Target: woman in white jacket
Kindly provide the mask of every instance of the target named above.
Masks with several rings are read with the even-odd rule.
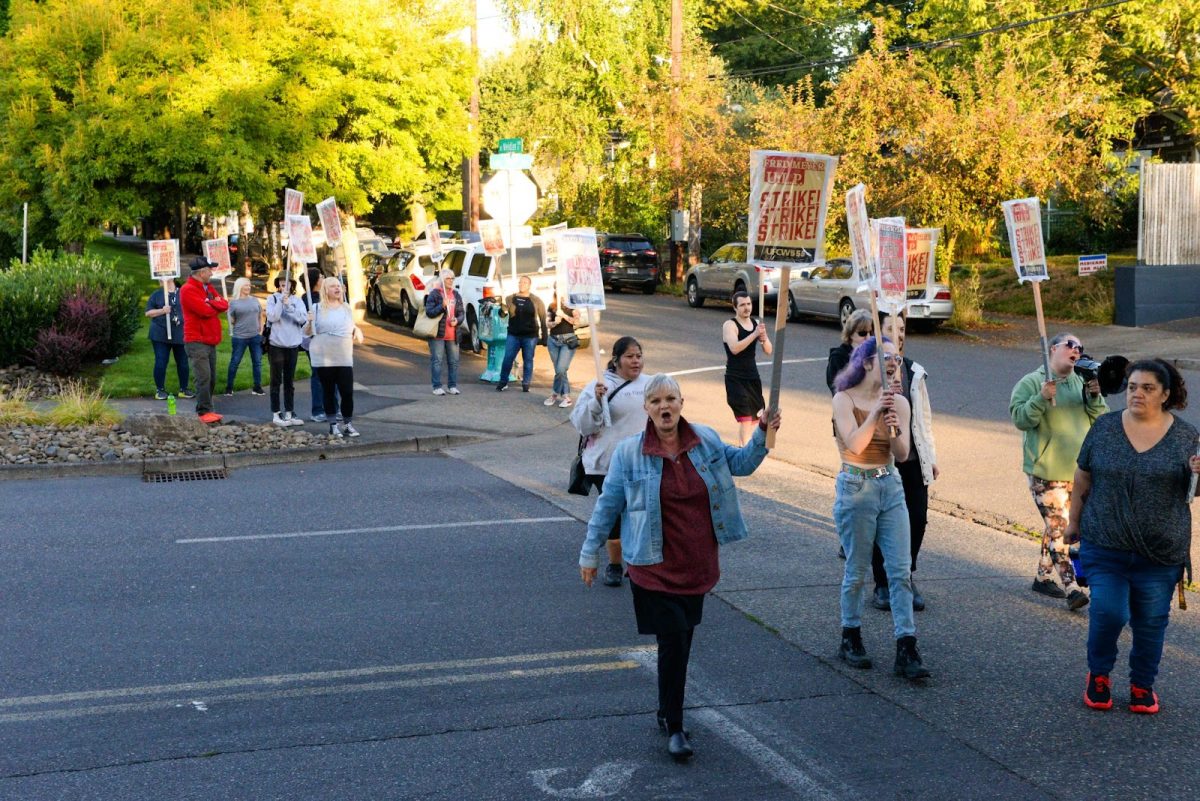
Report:
[[[625,438],[641,433],[646,425],[647,417],[644,405],[644,390],[648,380],[643,374],[643,357],[641,345],[635,338],[626,336],[614,342],[606,372],[599,380],[589,383],[578,397],[570,418],[573,426],[585,440],[582,461],[588,480],[600,491],[608,471],[610,459],[618,443]],[[606,586],[621,587],[623,575],[619,520],[609,535],[606,547],[609,560],[603,579]],[[610,424],[606,424],[602,404],[604,397],[608,399]]]
[[[937,463],[926,372],[921,365],[904,355],[903,371],[896,371],[900,380],[898,390],[910,401],[912,447],[908,460],[897,465],[903,485],[911,532],[911,571],[917,570],[917,558],[926,528],[930,485],[940,474]],[[877,609],[890,610],[890,603],[888,583],[881,551],[876,547],[873,554],[872,564],[875,587],[872,604]],[[901,316],[895,320],[895,334],[899,353],[904,354],[905,332],[905,318]],[[924,611],[926,602],[913,581],[912,588],[914,611]],[[891,320],[883,325],[885,332],[891,332]]]

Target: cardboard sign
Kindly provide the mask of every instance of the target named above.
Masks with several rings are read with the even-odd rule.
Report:
[[[284,206],[284,210],[285,216],[298,215],[302,213],[304,193],[291,189],[285,189]]]
[[[339,213],[336,204],[335,197],[330,197],[316,204],[317,211],[325,237],[327,245],[331,248],[337,248],[341,243],[342,233]]]
[[[907,281],[907,238],[904,218],[900,217],[871,219],[872,236],[875,246],[875,257],[881,305],[894,314],[898,314],[906,307]]]
[[[1107,269],[1107,254],[1099,254],[1097,255],[1082,255],[1078,257],[1078,274],[1081,276],[1093,274],[1099,271]]]
[[[1006,201],[1002,205],[1009,236],[1009,241],[1014,267],[1018,275],[1019,282],[1032,281],[1043,281],[1049,278],[1042,232],[1040,210],[1040,200],[1035,197]]]
[[[936,250],[941,229],[931,228],[908,228],[906,232],[907,288],[907,298],[911,299],[924,298],[927,294],[930,282],[936,280]]]
[[[865,186],[860,183],[847,192],[846,201],[847,228],[851,249],[852,262],[860,281],[859,291],[867,291],[876,284],[875,267],[872,257],[870,223],[865,202]]]
[[[837,157],[815,154],[769,151],[752,151],[750,168],[749,261],[769,266],[819,266],[824,264],[824,235],[827,209],[837,163]]]
[[[542,273],[554,273],[556,277],[556,287],[567,287],[567,279],[559,258],[559,248],[558,235],[567,229],[567,223],[563,222],[550,226],[544,227],[539,231],[542,238],[541,252],[542,260]]]
[[[294,263],[314,263],[318,261],[313,240],[311,221],[307,215],[290,215],[285,218],[289,237],[289,260]]]
[[[166,240],[152,240],[147,242],[151,280],[174,279],[180,277],[180,254],[179,241],[174,239]]]
[[[205,256],[210,262],[217,263],[217,267],[213,269],[212,277],[219,280],[227,277],[232,273],[232,268],[227,239],[215,239],[211,240],[203,240],[202,249]]]
[[[479,231],[485,253],[490,256],[498,256],[506,253],[503,234],[499,220],[479,220]]]
[[[426,225],[424,230],[427,242],[430,249],[430,256],[434,262],[440,262],[444,257],[438,223],[435,221]]]
[[[572,308],[602,310],[606,308],[603,281],[595,229],[591,228],[564,229],[558,236],[558,254],[566,280],[567,294],[566,305]]]

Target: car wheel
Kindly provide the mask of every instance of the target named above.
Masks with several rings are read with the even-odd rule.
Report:
[[[793,293],[789,289],[788,296],[787,320],[794,321],[799,319],[799,314],[795,302]]]
[[[472,351],[477,354],[481,352],[482,346],[479,334],[479,327],[474,309],[469,309],[467,316],[468,329],[470,346]]]
[[[915,332],[926,333],[933,333],[946,321],[942,319],[928,319],[924,320],[911,320],[909,324]]]
[[[402,293],[401,300],[401,318],[404,325],[411,327],[415,324],[417,314],[416,310],[407,293]]]
[[[379,301],[378,290],[373,289],[368,293],[367,302],[367,310],[369,314],[383,320],[382,310]]]
[[[746,287],[744,283],[740,281],[735,283],[733,291],[734,294],[741,292],[746,292]],[[752,303],[752,313],[759,315],[761,315],[761,311],[757,309],[757,297],[751,297]],[[732,294],[730,299],[732,302]]]
[[[842,325],[844,326],[850,316],[855,310],[855,306],[852,300],[848,298],[843,298],[839,306],[839,319]]]
[[[656,286],[653,282],[643,287],[642,290],[643,294],[647,295],[651,295],[655,294],[656,290]]]
[[[695,277],[688,280],[686,287],[686,296],[689,306],[696,308],[702,307],[704,303],[704,298],[700,295]]]

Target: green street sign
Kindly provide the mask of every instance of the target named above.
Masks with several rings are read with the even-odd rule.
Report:
[[[532,155],[517,153],[498,153],[489,155],[489,168],[493,170],[502,170],[506,169],[521,170],[531,169],[533,162]]]
[[[502,154],[509,153],[514,153],[518,154],[523,153],[523,138],[503,138],[499,142],[498,152]]]

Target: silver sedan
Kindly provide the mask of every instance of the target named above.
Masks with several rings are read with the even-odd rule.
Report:
[[[790,319],[797,319],[803,315],[844,321],[858,307],[869,307],[869,297],[856,291],[861,282],[850,259],[831,259],[825,266],[794,271],[790,282],[788,298]],[[953,305],[949,286],[939,282],[929,282],[926,286],[909,288],[907,304],[907,318],[917,327],[933,330],[952,315]]]

